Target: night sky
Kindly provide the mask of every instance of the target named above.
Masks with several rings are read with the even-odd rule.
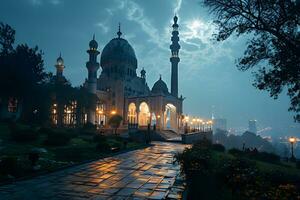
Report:
[[[186,97],[184,104],[184,113],[201,117],[211,118],[213,112],[215,117],[225,117],[228,121],[228,127],[241,131],[247,128],[249,119],[256,119],[261,134],[268,135],[281,134],[296,135],[300,125],[293,122],[292,113],[288,113],[289,100],[286,94],[281,95],[278,100],[271,99],[266,92],[259,91],[252,86],[253,77],[250,71],[244,72],[238,71],[235,65],[236,59],[243,54],[247,37],[241,38],[232,37],[225,42],[219,43],[212,40],[212,35],[215,31],[212,18],[198,0],[0,0],[0,21],[11,25],[16,31],[16,43],[26,43],[33,47],[37,45],[44,52],[45,66],[47,71],[55,72],[55,61],[61,51],[66,67],[64,74],[74,86],[81,85],[87,76],[87,70],[84,63],[89,59],[86,51],[94,33],[101,52],[103,48],[112,38],[116,37],[118,23],[121,22],[122,37],[128,40],[135,50],[138,61],[138,74],[143,67],[147,71],[147,83],[151,88],[161,73],[166,83],[170,86],[170,52],[169,47],[170,43],[172,19],[176,12],[179,18],[180,45],[181,45],[179,69],[179,93]]]

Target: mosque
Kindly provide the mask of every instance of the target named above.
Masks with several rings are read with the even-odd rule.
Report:
[[[122,37],[122,33],[119,25],[119,30],[117,33],[117,37],[112,39],[103,49],[101,54],[100,63],[97,62],[97,57],[100,53],[98,49],[98,44],[94,38],[90,41],[88,50],[89,60],[86,64],[88,72],[88,77],[84,84],[90,93],[96,94],[100,100],[97,106],[96,110],[89,110],[87,116],[87,121],[91,123],[106,126],[110,116],[117,114],[123,117],[123,126],[136,124],[140,127],[146,127],[150,124],[155,125],[158,130],[164,130],[166,129],[178,132],[182,129],[182,108],[183,98],[178,96],[178,69],[180,44],[179,44],[178,19],[176,15],[173,19],[174,21],[170,47],[171,53],[170,61],[171,63],[171,91],[169,92],[167,85],[160,76],[151,89],[149,87],[146,80],[146,72],[143,68],[140,72],[140,76],[137,75],[138,63],[133,47]],[[102,70],[98,78],[97,74],[100,65]]]
[[[119,26],[117,36],[108,42],[103,49],[100,58],[100,64],[98,61],[98,56],[100,52],[95,36],[89,43],[89,48],[87,51],[89,59],[86,63],[88,74],[87,78],[83,84],[89,93],[96,94],[99,100],[95,109],[87,109],[84,114],[83,120],[76,116],[76,101],[64,106],[62,125],[69,125],[89,122],[103,128],[108,127],[108,121],[111,116],[116,115],[122,116],[122,128],[132,127],[145,128],[149,125],[155,126],[157,130],[171,130],[178,133],[183,131],[183,121],[182,106],[184,98],[178,95],[178,65],[180,61],[179,56],[180,44],[179,46],[178,17],[174,16],[173,20],[171,42],[170,48],[171,52],[170,62],[171,64],[171,89],[170,92],[167,85],[160,76],[151,89],[149,88],[146,78],[146,71],[142,68],[139,75],[137,74],[138,66],[138,62],[133,48],[126,39],[122,38],[122,33]],[[65,67],[63,58],[60,55],[56,64],[56,74],[55,76],[57,80],[66,80],[63,73]],[[58,105],[54,102],[51,111],[51,119],[53,124],[58,124]],[[101,71],[98,77],[98,71],[101,66]]]
[[[173,19],[174,21],[170,47],[171,53],[170,61],[171,63],[171,91],[169,92],[167,85],[160,76],[151,89],[149,87],[146,80],[146,72],[143,68],[140,72],[140,76],[137,75],[138,63],[133,47],[122,37],[122,33],[119,25],[119,30],[117,33],[117,37],[112,39],[103,49],[101,54],[100,63],[97,62],[97,57],[100,53],[98,50],[98,45],[94,37],[89,44],[89,49],[87,52],[89,55],[89,60],[86,64],[88,72],[88,77],[84,84],[90,93],[96,94],[100,100],[96,110],[89,110],[87,117],[88,122],[103,126],[107,125],[108,118],[112,115],[119,114],[123,119],[123,126],[136,124],[140,127],[146,127],[150,124],[155,125],[158,130],[162,130],[167,129],[179,132],[181,128],[182,116],[182,108],[183,98],[178,96],[178,69],[180,44],[179,46],[178,19],[176,15]],[[101,66],[101,74],[97,76],[99,66]]]

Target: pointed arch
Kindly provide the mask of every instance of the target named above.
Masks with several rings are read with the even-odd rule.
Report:
[[[147,126],[150,121],[151,114],[150,111],[148,104],[146,102],[142,102],[139,107],[139,109],[138,122],[139,126]]]

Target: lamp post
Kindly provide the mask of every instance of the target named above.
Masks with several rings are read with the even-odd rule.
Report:
[[[186,114],[184,121],[185,119],[185,133],[188,133],[188,126],[189,118]]]
[[[297,161],[296,160],[295,156],[294,155],[294,143],[296,142],[296,138],[295,137],[291,137],[290,136],[289,141],[291,144],[291,156],[290,160],[293,162]]]

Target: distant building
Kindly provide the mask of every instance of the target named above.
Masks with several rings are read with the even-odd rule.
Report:
[[[248,131],[256,134],[257,133],[256,120],[249,120],[248,125]]]
[[[213,132],[215,133],[217,129],[218,129],[222,130],[227,131],[227,120],[223,118],[215,118],[217,119],[213,119]]]

